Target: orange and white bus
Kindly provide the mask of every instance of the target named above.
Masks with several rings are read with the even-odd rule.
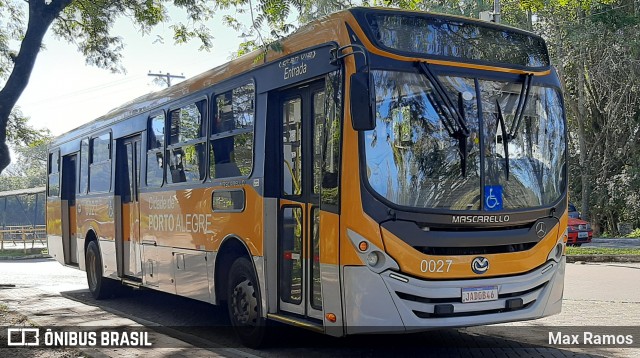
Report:
[[[90,291],[96,299],[110,296],[120,284],[163,291],[215,304],[227,304],[232,323],[244,344],[259,345],[270,319],[337,336],[360,333],[404,332],[534,319],[561,312],[567,233],[567,131],[559,80],[551,65],[545,43],[539,36],[506,26],[464,18],[377,8],[352,8],[313,22],[281,41],[280,51],[254,52],[164,90],[138,98],[56,139],[49,152],[47,219],[49,251],[60,263],[86,271]]]

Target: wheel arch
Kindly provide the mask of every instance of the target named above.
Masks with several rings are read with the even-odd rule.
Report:
[[[228,287],[228,279],[230,268],[234,261],[241,257],[247,258],[250,262],[256,275],[257,275],[257,272],[254,261],[252,258],[251,252],[246,243],[236,235],[227,235],[223,240],[216,255],[216,258],[214,268],[214,276],[215,302],[213,303],[219,304],[226,300],[226,294]]]

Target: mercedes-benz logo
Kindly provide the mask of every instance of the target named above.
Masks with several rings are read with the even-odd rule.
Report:
[[[546,225],[544,222],[538,222],[535,228],[537,237],[540,238],[544,237],[545,236],[547,232]]]
[[[477,274],[482,274],[486,272],[489,268],[489,262],[487,258],[483,257],[477,257],[472,260],[471,267],[473,272]]]

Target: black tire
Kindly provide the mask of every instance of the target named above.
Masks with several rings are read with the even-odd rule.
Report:
[[[86,272],[89,289],[93,297],[98,300],[114,296],[118,289],[119,283],[113,280],[103,277],[103,271],[100,251],[96,241],[91,241],[88,246],[85,255]]]
[[[253,267],[247,258],[242,257],[235,260],[231,266],[228,279],[227,302],[228,310],[230,321],[241,343],[248,347],[257,348],[263,345],[266,335],[266,321],[263,316],[261,302],[261,296],[255,273]]]

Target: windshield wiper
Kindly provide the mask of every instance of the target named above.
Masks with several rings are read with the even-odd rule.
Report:
[[[434,87],[433,95],[427,94],[427,98],[438,110],[442,114],[441,118],[446,131],[450,137],[457,140],[460,154],[462,176],[466,178],[466,165],[468,153],[467,150],[467,139],[470,133],[466,124],[466,120],[464,111],[462,93],[458,92],[458,102],[457,109],[448,95],[443,85],[437,77],[424,62],[417,62],[420,68]],[[436,100],[436,95],[439,100]]]
[[[531,87],[531,83],[533,78],[533,74],[527,74],[524,82],[522,87],[516,110],[509,135],[509,140],[514,139],[516,136],[521,122],[524,115],[524,111],[526,107],[528,100]]]
[[[505,157],[505,164],[506,180],[509,180],[509,158],[508,145],[511,140],[516,138],[520,124],[524,115],[524,111],[528,102],[533,74],[527,74],[521,90],[516,109],[512,123],[511,129],[507,134],[506,125],[498,99],[496,99],[497,114],[496,116],[502,132],[502,141]]]
[[[506,128],[505,121],[502,112],[501,107],[498,100],[496,99],[497,114],[496,117],[501,129],[502,135],[502,142],[504,150],[505,160],[505,164],[506,180],[509,180],[509,155],[508,148],[509,138],[507,138],[511,135],[507,133]]]

